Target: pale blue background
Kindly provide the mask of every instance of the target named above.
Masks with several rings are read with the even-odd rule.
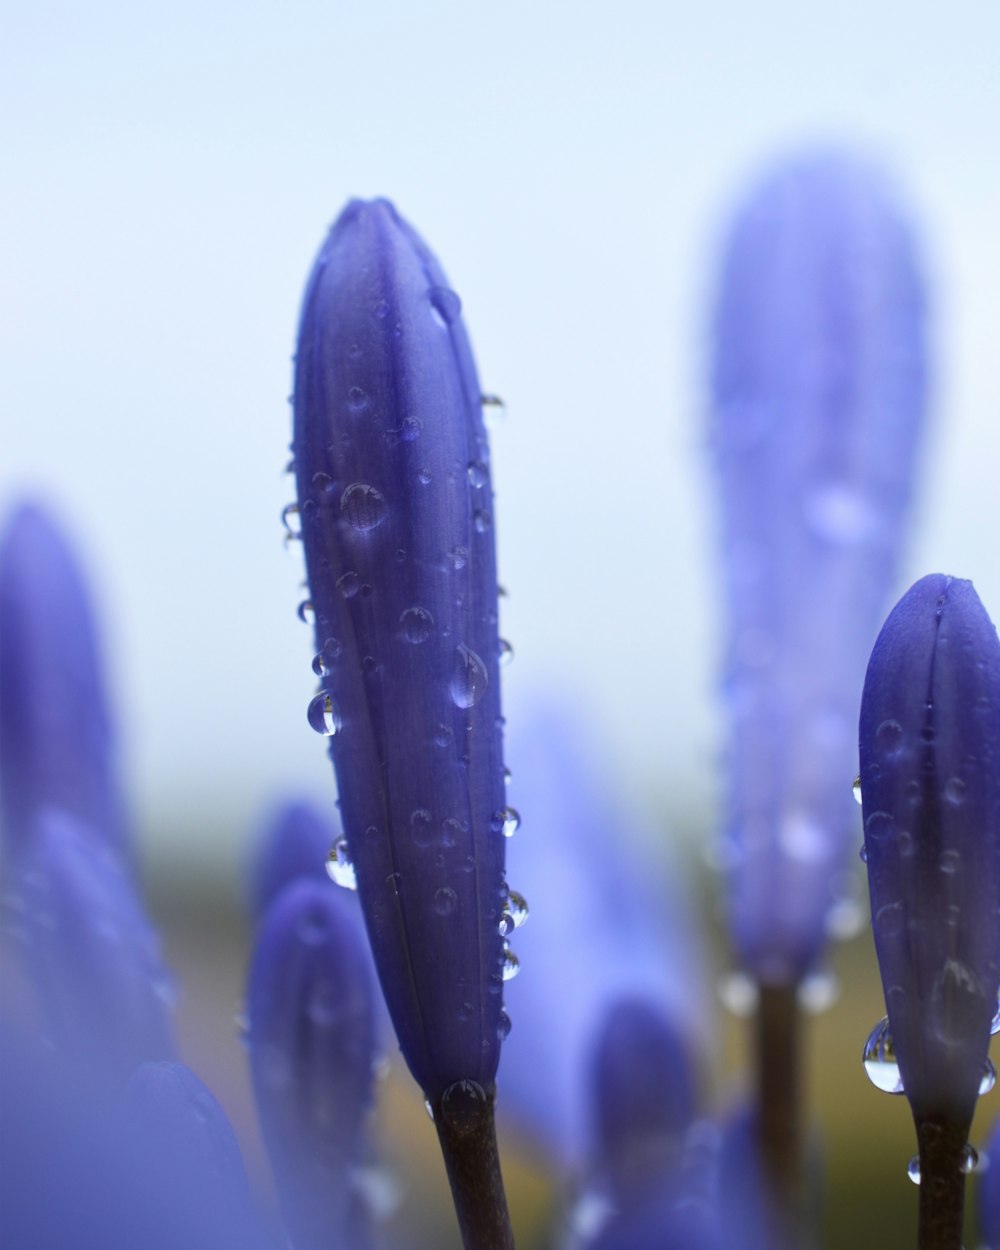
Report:
[[[683,828],[709,824],[718,731],[712,697],[716,636],[711,504],[702,435],[705,306],[721,229],[733,197],[766,158],[810,138],[844,139],[885,157],[908,192],[927,244],[936,308],[936,418],[907,580],[932,568],[972,577],[993,614],[1000,614],[997,508],[1000,326],[1000,7],[993,3],[715,2],[501,3],[64,3],[8,4],[2,39],[0,506],[28,489],[45,493],[73,523],[102,596],[134,802],[143,832],[172,847],[195,841],[225,859],[275,794],[296,789],[329,797],[328,764],[304,716],[313,683],[306,629],[295,618],[299,564],[283,550],[278,515],[287,499],[289,361],[302,282],[327,224],[349,195],[389,194],[433,244],[463,297],[485,387],[506,397],[510,413],[493,438],[505,632],[517,651],[506,681],[512,713],[537,682],[574,684],[627,792]]]

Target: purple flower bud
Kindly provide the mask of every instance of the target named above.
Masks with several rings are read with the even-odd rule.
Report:
[[[14,513],[0,542],[0,770],[2,777],[2,832],[10,849],[22,846],[35,813],[42,807],[62,807],[99,838],[107,840],[121,853],[127,853],[114,762],[113,730],[105,696],[103,669],[89,598],[75,559],[57,528],[41,508],[25,503]]]
[[[670,1019],[646,999],[632,998],[615,1001],[606,1015],[592,1055],[591,1086],[594,1098],[599,1170],[607,1176],[614,1194],[623,1205],[678,1170],[684,1137],[695,1113],[695,1078],[689,1044]]]
[[[892,610],[875,644],[865,681],[860,720],[860,756],[865,842],[874,936],[899,1074],[916,1120],[935,1119],[968,1125],[986,1068],[988,1042],[1000,984],[1000,641],[971,583],[934,574],[917,582]]]
[[[715,312],[712,390],[714,462],[721,489],[728,631],[723,686],[730,727],[727,826],[731,931],[743,965],[763,983],[784,983],[802,977],[821,953],[836,874],[844,869],[853,821],[849,791],[854,762],[853,722],[866,658],[892,580],[909,505],[914,462],[925,407],[924,299],[911,232],[878,171],[851,157],[819,152],[779,166],[742,206],[728,241]]]
[[[11,878],[5,903],[9,927],[15,933],[23,966],[38,1003],[40,1027],[62,1058],[88,1069],[90,1080],[119,1089],[136,1065],[147,1060],[169,1058],[173,1053],[170,1018],[171,982],[160,956],[158,938],[144,915],[131,873],[124,870],[114,851],[68,814],[50,809],[37,815]]]
[[[349,899],[327,882],[301,878],[290,883],[270,907],[260,927],[250,973],[247,999],[251,1066],[256,1103],[287,1227],[298,1250],[315,1250],[338,1242],[355,1250],[365,1241],[362,1228],[349,1227],[354,1203],[351,1172],[361,1155],[363,1123],[373,1099],[374,1028],[372,990],[360,918]]]
[[[121,1115],[123,1144],[130,1151],[137,1188],[130,1199],[141,1219],[134,1244],[169,1247],[202,1246],[207,1250],[258,1246],[250,1191],[237,1139],[222,1107],[201,1080],[183,1064],[171,1062],[146,1063],[135,1072],[125,1091]]]
[[[321,688],[308,713],[313,727],[330,737],[346,841],[341,865],[346,878],[352,864],[382,985],[404,1056],[429,1099],[436,1103],[451,1084],[470,1080],[491,1095],[499,1054],[505,955],[499,928],[504,900],[504,795],[498,663],[497,592],[488,450],[474,365],[456,296],[429,250],[386,200],[350,203],[332,228],[317,260],[305,294],[296,358],[294,447],[300,524],[309,578]]]
[[[273,813],[266,826],[253,862],[249,888],[252,911],[257,923],[261,920],[272,903],[292,881],[304,877],[327,881],[326,863],[329,853],[338,836],[338,826],[312,805],[302,802],[288,802]]]

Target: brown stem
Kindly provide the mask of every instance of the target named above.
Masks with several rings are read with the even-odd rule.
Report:
[[[918,1250],[960,1250],[964,1213],[965,1173],[963,1169],[969,1126],[930,1116],[916,1123],[920,1170],[918,1232]]]
[[[474,1082],[461,1082],[446,1091],[442,1099],[433,1106],[433,1113],[461,1233],[464,1250],[514,1250],[514,1243],[502,1178],[496,1137],[493,1101]]]
[[[756,1039],[758,1116],[757,1125],[764,1169],[773,1206],[776,1240],[783,1245],[801,1246],[806,1242],[803,1154],[803,1135],[801,1117],[801,1024],[797,985],[763,985],[759,986]]]

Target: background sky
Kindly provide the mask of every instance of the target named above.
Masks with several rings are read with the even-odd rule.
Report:
[[[301,562],[281,544],[291,356],[302,283],[327,226],[348,196],[389,195],[432,244],[461,295],[485,386],[509,405],[493,439],[504,631],[517,655],[504,680],[510,716],[541,687],[570,690],[622,789],[681,829],[712,825],[718,728],[713,696],[718,634],[712,485],[704,452],[705,315],[722,231],[735,199],[768,159],[810,141],[839,141],[877,155],[895,174],[923,235],[933,295],[934,417],[913,540],[899,588],[931,569],[972,577],[995,617],[1000,611],[996,494],[1000,384],[997,294],[1000,289],[1000,8],[992,3],[757,2],[429,2],[39,3],[7,10],[0,67],[0,448],[0,508],[29,492],[49,500],[73,532],[99,593],[125,747],[127,776],[141,832],[166,854],[193,844],[226,861],[275,796],[297,791],[330,800],[329,766],[304,714],[313,687],[308,630],[295,618]]]

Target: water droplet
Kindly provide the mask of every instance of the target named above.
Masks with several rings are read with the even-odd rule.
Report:
[[[441,1112],[443,1120],[460,1136],[464,1136],[476,1130],[483,1122],[488,1106],[488,1101],[484,1090],[477,1082],[470,1080],[461,1080],[446,1088],[441,1100]]]
[[[297,615],[302,622],[308,624],[313,624],[315,620],[315,610],[312,601],[307,599],[302,601],[298,606],[297,611]]]
[[[437,914],[443,916],[451,915],[455,911],[457,904],[457,896],[455,891],[448,887],[441,887],[436,892],[434,896],[434,909]]]
[[[860,862],[867,864],[868,858],[867,848],[863,843],[858,851]]]
[[[504,1009],[501,1009],[498,1024],[498,1037],[503,1042],[509,1035],[512,1027],[510,1017]]]
[[[971,1144],[967,1143],[964,1148],[963,1152],[963,1156],[960,1167],[962,1172],[967,1175],[974,1173],[979,1170],[980,1164],[980,1157],[977,1151]],[[981,1088],[980,1093],[984,1092]]]
[[[966,795],[966,784],[962,779],[956,776],[952,776],[945,785],[944,794],[945,801],[950,805],[954,807],[960,806],[964,803]]]
[[[512,644],[505,639],[500,639],[498,645],[499,662],[501,666],[505,666],[511,663],[514,657],[514,650]]]
[[[470,486],[474,489],[480,489],[486,486],[489,481],[489,472],[487,467],[482,461],[471,461],[467,467],[467,475]]]
[[[418,471],[417,477],[418,483],[424,486],[429,485],[432,480],[432,476],[429,470],[425,467]]]
[[[402,875],[399,871],[388,874],[385,880],[386,885],[393,896],[397,898],[400,894],[402,881]]]
[[[344,599],[352,599],[357,595],[359,588],[359,579],[358,574],[354,571],[348,571],[338,578],[335,584],[340,593]]]
[[[717,986],[718,997],[726,1010],[736,1017],[743,1018],[751,1016],[756,1009],[759,995],[757,987],[753,980],[741,971],[735,971],[720,977]]]
[[[410,817],[410,831],[413,842],[420,847],[427,847],[433,839],[433,829],[431,812],[426,809],[419,808],[413,810]]]
[[[468,548],[462,545],[458,545],[446,551],[446,560],[449,566],[456,571],[460,571],[465,568],[468,562]]]
[[[887,719],[880,724],[876,731],[876,741],[878,746],[884,754],[891,755],[897,753],[902,746],[903,732],[902,727],[899,722],[893,719]]]
[[[980,1096],[987,1094],[995,1087],[997,1075],[996,1069],[991,1060],[987,1059],[984,1064],[978,1092]]]
[[[490,393],[485,393],[480,396],[480,402],[483,409],[484,418],[490,425],[498,418],[506,416],[507,410],[505,402],[500,396]]]
[[[956,875],[961,866],[961,854],[956,850],[947,850],[941,853],[939,861],[939,867],[941,872],[946,875],[951,876]]]
[[[818,1015],[830,1009],[839,997],[840,987],[837,977],[830,971],[812,973],[804,978],[798,987],[797,996],[798,1005],[808,1015]]]
[[[329,853],[326,863],[326,871],[331,880],[337,885],[350,890],[357,890],[356,874],[349,852],[346,838],[341,837],[334,844]]]
[[[449,685],[451,698],[457,707],[468,710],[477,703],[485,691],[488,683],[488,674],[482,659],[471,649],[462,644],[455,649],[455,664]]]
[[[389,304],[384,298],[380,298],[373,301],[371,307],[372,314],[379,320],[383,320],[388,316],[389,310]]]
[[[400,618],[400,623],[404,638],[412,644],[419,644],[425,642],[430,636],[433,631],[434,623],[431,613],[423,607],[415,606],[404,610]]]
[[[914,1155],[909,1161],[907,1169],[907,1175],[910,1181],[915,1185],[919,1186],[921,1182],[921,1177],[919,1155]]]
[[[880,908],[875,914],[873,924],[883,938],[889,938],[897,936],[902,932],[905,921],[905,915],[902,901],[896,901]]]
[[[889,1027],[888,1017],[884,1017],[872,1030],[863,1048],[863,1063],[868,1078],[876,1088],[891,1094],[900,1094],[904,1093]]]
[[[895,833],[896,823],[894,817],[889,813],[882,811],[877,811],[870,814],[864,824],[866,841],[871,840],[877,841],[891,837]]]
[[[832,903],[827,912],[824,924],[826,932],[831,939],[839,941],[846,941],[855,937],[864,929],[866,922],[866,911],[862,904],[855,898],[839,898]],[[863,855],[864,846],[861,850]]]
[[[513,979],[518,975],[520,968],[520,964],[516,955],[505,944],[504,953],[504,960],[502,970],[502,981],[507,982]]]
[[[327,692],[321,691],[313,698],[308,707],[307,714],[309,723],[316,732],[322,735],[331,737],[337,734],[342,727],[341,719],[332,698]]]
[[[475,530],[481,534],[488,532],[491,528],[492,524],[492,518],[489,512],[481,509],[476,509],[473,514],[473,522]]]
[[[293,502],[285,506],[281,514],[281,519],[285,529],[285,541],[289,542],[302,539],[300,510],[298,503]]]
[[[861,805],[863,801],[862,796],[860,774],[858,774],[854,780],[852,787],[853,796],[856,802]]]
[[[360,386],[353,386],[349,389],[347,398],[349,409],[355,413],[361,413],[368,405],[368,398],[365,391]]]
[[[997,1006],[991,1023],[990,1030],[991,1036],[1000,1033],[1000,996],[998,996]]]
[[[494,812],[490,822],[491,831],[497,834],[501,833],[506,837],[511,837],[516,832],[520,825],[520,817],[516,809],[509,806]]]
[[[385,498],[379,490],[370,484],[357,482],[346,487],[341,497],[341,508],[349,523],[356,531],[364,533],[373,530],[384,520],[387,510]]]
[[[528,920],[529,910],[528,905],[524,897],[518,891],[510,890],[508,894],[507,905],[507,911],[512,916],[515,929],[520,927]]]
[[[441,323],[448,325],[457,320],[461,313],[461,300],[457,293],[447,287],[432,287],[429,293],[432,307]]]
[[[435,1117],[432,1105],[429,1099],[424,1099],[424,1108],[430,1120],[434,1122]]]
[[[324,652],[319,652],[313,658],[311,667],[314,674],[319,677],[323,677],[329,675],[332,670],[332,667],[327,656]]]
[[[433,736],[435,745],[442,749],[447,748],[453,744],[454,740],[454,733],[448,725],[441,723],[436,726]]]

